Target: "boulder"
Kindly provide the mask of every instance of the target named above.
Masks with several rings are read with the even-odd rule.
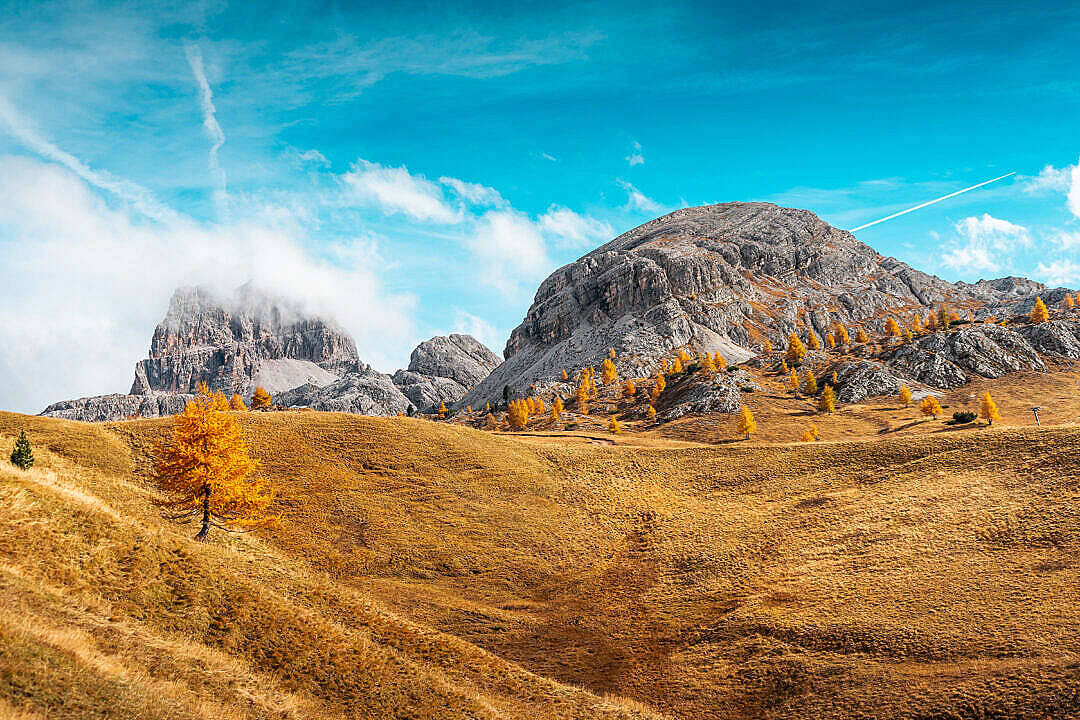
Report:
[[[315,410],[369,415],[390,416],[408,412],[413,405],[401,392],[388,376],[365,367],[349,373],[325,387],[309,383],[282,393],[274,398],[275,405],[290,408],[309,408]]]

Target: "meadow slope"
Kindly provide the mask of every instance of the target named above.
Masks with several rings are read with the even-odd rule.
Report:
[[[0,717],[17,717],[192,717],[759,718],[763,717],[970,718],[1078,717],[1080,708],[1080,427],[998,428],[820,443],[703,445],[627,435],[608,445],[486,433],[448,424],[309,412],[238,413],[255,454],[279,491],[280,524],[248,535],[215,534],[207,545],[190,540],[196,529],[163,521],[150,503],[149,450],[168,430],[169,420],[142,420],[98,426],[0,412],[0,450],[7,456],[18,428],[25,427],[40,461],[30,473],[0,469]]]

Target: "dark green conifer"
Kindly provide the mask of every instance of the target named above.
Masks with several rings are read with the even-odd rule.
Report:
[[[22,470],[26,470],[33,466],[34,460],[32,449],[24,431],[21,431],[11,455],[11,462]]]

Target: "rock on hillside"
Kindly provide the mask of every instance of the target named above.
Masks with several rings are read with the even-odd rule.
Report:
[[[459,334],[452,334],[448,336],[437,336],[418,345],[412,352],[408,370],[399,370],[393,377],[393,381],[416,408],[423,412],[433,412],[441,403],[452,404],[462,398],[469,389],[488,376],[500,361],[494,353],[472,336]]]
[[[408,412],[411,404],[389,377],[365,366],[356,371],[348,373],[329,385],[306,384],[282,393],[275,399],[276,403],[284,407],[309,408],[314,410],[373,415],[391,416]]]
[[[897,349],[889,362],[890,368],[901,375],[938,388],[951,389],[967,383],[967,372],[984,377],[997,378],[1007,373],[1022,370],[1046,370],[1045,364],[1036,351],[1018,331],[990,324],[979,324],[964,327],[952,332],[936,332]]]
[[[762,203],[727,203],[679,210],[631,230],[576,261],[555,271],[541,284],[523,322],[512,333],[504,351],[505,361],[459,403],[475,405],[500,399],[505,385],[520,393],[533,384],[544,388],[563,371],[600,363],[610,347],[615,349],[621,374],[649,374],[663,356],[681,345],[723,354],[729,362],[740,362],[760,352],[766,339],[779,347],[791,332],[822,337],[834,323],[863,324],[877,331],[888,314],[928,308],[944,301],[985,314],[1014,312],[1042,292],[1050,303],[1065,290],[1049,291],[1039,283],[1017,278],[954,284],[918,271],[893,258],[882,256],[847,232],[828,225],[811,212]]]
[[[52,404],[41,414],[52,417],[89,422],[103,422],[135,417],[148,418],[169,416],[182,412],[188,400],[195,396],[189,394],[165,393],[147,395],[115,394],[64,401]]]

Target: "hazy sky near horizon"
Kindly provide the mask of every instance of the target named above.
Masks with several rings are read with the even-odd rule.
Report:
[[[619,233],[680,206],[762,199],[809,210],[847,229],[1012,170],[1012,178],[857,233],[875,249],[953,281],[1022,274],[1053,285],[1080,286],[1080,77],[1080,6],[1057,3],[1006,4],[872,3],[858,9],[840,4],[550,2],[519,9],[504,3],[186,3],[0,2],[0,408],[36,413],[53,400],[125,390],[176,285],[205,283],[228,289],[250,280],[330,312],[354,334],[362,358],[386,372],[405,366],[414,344],[435,334],[470,331],[499,353],[543,277]]]

